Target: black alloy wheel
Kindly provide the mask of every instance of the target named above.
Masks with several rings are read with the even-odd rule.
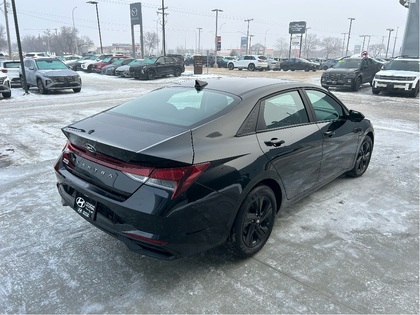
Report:
[[[366,136],[363,141],[359,149],[355,164],[352,170],[346,173],[348,176],[353,177],[359,177],[363,175],[367,169],[369,165],[372,153],[373,148],[373,144],[372,139],[368,136]]]
[[[177,77],[181,76],[181,74],[182,72],[180,68],[175,68],[174,72],[174,76]]]
[[[148,70],[147,73],[147,79],[149,80],[153,80],[156,76],[156,72],[153,70]]]
[[[271,189],[268,186],[262,185],[254,188],[246,197],[239,210],[228,240],[229,249],[236,255],[240,257],[250,257],[259,251],[265,244],[269,237],[273,227],[277,208],[275,195]]]

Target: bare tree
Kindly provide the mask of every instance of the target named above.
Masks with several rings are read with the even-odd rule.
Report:
[[[5,27],[2,25],[0,25],[0,49],[1,51],[4,47],[6,50],[7,46],[7,42],[5,34]]]
[[[311,34],[307,34],[304,40],[304,49],[306,56],[306,58],[310,58],[309,57],[310,52],[312,52],[316,51],[316,49],[320,42],[316,34],[310,33]]]
[[[321,49],[326,59],[329,59],[333,57],[337,57],[340,55],[341,49],[341,45],[342,41],[340,38],[330,37],[326,37],[320,42]]]
[[[153,32],[146,32],[144,38],[144,43],[146,50],[146,54],[152,54],[153,51],[154,53],[155,48],[157,48],[159,42],[157,33]]]
[[[288,54],[288,45],[287,41],[283,38],[281,38],[277,40],[275,45],[274,46],[276,50],[274,53],[274,56],[277,56],[281,58],[285,58]]]
[[[383,44],[373,44],[369,45],[369,55],[372,57],[378,57],[381,53],[384,49],[385,51],[385,45]]]

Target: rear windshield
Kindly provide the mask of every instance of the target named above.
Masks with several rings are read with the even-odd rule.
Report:
[[[121,114],[136,118],[177,125],[180,126],[193,126],[215,118],[221,115],[232,106],[240,101],[238,97],[209,90],[196,91],[194,88],[171,87],[153,91],[138,98],[113,108],[107,112]]]
[[[10,62],[4,62],[3,64],[4,68],[20,68],[20,61],[14,61]]]
[[[410,71],[419,72],[419,61],[417,60],[391,60],[384,68],[384,69],[389,70],[395,70]]]

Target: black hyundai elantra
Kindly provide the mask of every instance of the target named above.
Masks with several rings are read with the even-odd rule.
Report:
[[[372,125],[360,112],[349,110],[332,94],[318,86],[267,79],[237,78],[215,78],[204,81],[189,81],[152,91],[140,97],[72,124],[62,129],[68,140],[55,166],[58,190],[64,205],[69,206],[92,224],[122,241],[133,251],[162,259],[172,259],[195,254],[224,243],[235,254],[244,258],[255,254],[264,246],[272,230],[276,215],[281,209],[307,195],[343,174],[353,177],[361,176],[368,168],[374,143],[374,131]]]

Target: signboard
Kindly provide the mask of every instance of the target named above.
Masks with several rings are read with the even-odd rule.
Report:
[[[221,49],[221,36],[217,36],[216,39],[217,47],[217,51],[220,51]]]
[[[131,25],[141,25],[141,20],[142,14],[141,7],[141,3],[131,3],[130,5],[130,9]]]
[[[306,22],[304,21],[299,21],[295,22],[290,22],[289,25],[289,34],[304,34],[306,31]]]
[[[248,42],[247,41],[247,37],[241,37],[241,50],[246,51]]]

